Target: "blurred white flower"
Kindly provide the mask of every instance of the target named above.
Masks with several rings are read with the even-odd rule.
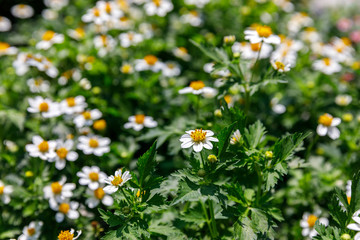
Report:
[[[231,46],[233,53],[240,53],[240,57],[244,59],[256,59],[259,57],[259,59],[268,58],[270,55],[272,51],[272,46],[268,44],[264,43],[249,43],[245,42],[239,43],[240,42],[236,42]],[[259,56],[259,51],[260,51],[260,55]]]
[[[181,16],[181,18],[182,22],[190,24],[191,26],[198,27],[203,23],[203,21],[199,12],[195,10],[193,10]]]
[[[76,113],[80,113],[84,112],[85,108],[87,107],[87,103],[85,101],[85,97],[80,95],[79,96],[66,98],[66,99],[60,102],[60,107],[62,112],[66,114],[71,115]],[[83,113],[80,121],[78,118],[78,124],[83,126],[84,125],[83,122],[86,121],[84,114]],[[99,112],[95,110],[91,110],[96,112],[95,115],[99,113]],[[90,110],[90,114],[91,116],[91,112]],[[101,113],[100,116],[98,117],[101,117]],[[86,112],[85,115],[87,114]]]
[[[139,131],[145,127],[149,128],[153,128],[157,126],[157,122],[151,117],[150,116],[146,116],[143,114],[137,114],[133,116],[130,116],[128,119],[129,122],[125,123],[124,128],[128,129],[131,128],[135,130],[135,131]]]
[[[74,152],[76,151],[71,151],[74,145],[74,141],[70,139],[65,140],[67,141],[59,140],[57,142],[56,153],[55,162],[55,166],[57,170],[63,170],[66,165],[66,161],[74,161],[78,159],[78,153]]]
[[[32,7],[28,5],[24,4],[18,4],[14,6],[10,9],[12,15],[18,18],[24,19],[32,17],[34,15],[34,11]]]
[[[190,87],[186,87],[180,90],[179,89],[179,94],[184,94],[191,93],[195,95],[199,95],[201,94],[210,96],[214,96],[217,94],[217,90],[213,88],[209,87],[206,87],[203,81],[199,80],[197,81],[192,81],[189,86]]]
[[[47,118],[57,117],[57,116],[61,115],[61,110],[60,112],[59,104],[55,102],[52,102],[50,99],[46,98],[45,99],[40,96],[36,96],[35,98],[29,98],[28,101],[30,106],[27,109],[28,112],[33,113],[41,113],[42,117]]]
[[[233,134],[230,139],[230,144],[234,145],[240,143],[242,136],[238,128]]]
[[[35,240],[39,238],[41,234],[41,229],[43,225],[43,222],[41,221],[31,221],[29,225],[24,227],[22,231],[22,234],[19,236],[18,240]]]
[[[109,143],[110,145],[110,139],[108,138],[94,135],[92,136],[80,136],[78,140],[79,140],[79,142],[77,146],[78,149],[82,150],[84,154],[88,155],[93,154],[97,156],[101,156],[104,154],[109,152],[110,150]]]
[[[191,58],[190,54],[189,56],[188,50],[184,47],[179,47],[174,49],[173,50],[173,54],[177,57],[185,61],[189,61]]]
[[[185,3],[188,5],[194,5],[199,8],[203,8],[204,6],[210,2],[210,0],[185,0]]]
[[[8,18],[1,16],[0,17],[0,32],[6,32],[10,30],[12,26],[11,23],[11,22]]]
[[[94,208],[99,205],[100,202],[106,206],[110,206],[113,205],[114,201],[112,197],[106,194],[106,193],[103,188],[104,187],[100,187],[94,190],[87,189],[86,192],[90,197],[85,201],[89,208]]]
[[[174,62],[166,62],[163,66],[162,72],[163,76],[168,77],[172,77],[179,76],[181,72],[178,64]]]
[[[144,4],[144,7],[146,14],[150,16],[157,15],[161,17],[165,17],[168,12],[172,11],[173,7],[173,5],[171,1],[169,0],[148,0],[147,3]]]
[[[334,60],[333,60],[329,58],[322,58],[324,59],[314,61],[313,65],[312,66],[315,70],[319,71],[327,75],[331,75],[334,73],[340,72],[342,68],[340,64]]]
[[[50,208],[55,211],[57,212],[55,216],[55,220],[59,223],[64,221],[66,215],[69,219],[78,219],[80,215],[78,211],[77,210],[79,206],[79,203],[74,201],[68,202],[70,201],[65,200],[59,203],[53,200],[51,200],[50,203]]]
[[[131,46],[135,46],[139,43],[143,41],[143,37],[141,34],[130,31],[130,32],[125,33],[121,33],[119,36],[120,41],[120,45],[125,48],[127,48]]]
[[[63,42],[64,40],[64,36],[65,35],[56,33],[53,31],[49,30],[45,32],[44,32],[42,36],[42,40],[37,43],[36,46],[37,49],[41,49],[46,50],[50,48],[53,44],[58,44]]]
[[[319,213],[312,214],[305,212],[303,215],[301,222],[300,220],[300,225],[302,228],[302,236],[312,238],[318,234],[314,227],[317,220],[321,224],[327,226],[329,222],[328,219],[323,217],[319,218]]]
[[[105,173],[101,172],[99,167],[95,166],[89,167],[88,166],[84,166],[81,171],[78,172],[77,175],[80,179],[79,180],[79,184],[82,185],[86,185],[88,186],[90,190],[95,190],[100,187],[99,181],[100,183],[101,179],[103,179],[107,177],[107,176]]]
[[[157,57],[153,55],[148,55],[143,58],[144,59],[139,59],[135,60],[135,70],[138,71],[145,71],[149,70],[155,72],[159,72],[163,67],[163,63],[159,61]]]
[[[96,49],[97,47],[98,51],[98,55],[102,57],[109,53],[115,48],[116,42],[114,38],[113,38],[109,35],[99,35],[94,38],[94,44]]]
[[[250,41],[250,43],[258,43],[262,42],[270,44],[280,44],[281,41],[279,36],[273,34],[271,28],[268,26],[261,26],[259,25],[254,28],[250,28],[244,31],[245,35],[245,39]]]
[[[8,43],[4,42],[0,42],[0,56],[7,55],[15,55],[18,51],[19,50],[15,47],[11,47]]]
[[[97,120],[97,119],[101,118],[102,114],[98,109],[95,109],[91,110],[87,110],[83,112],[74,118],[74,122],[77,128],[81,128],[85,126],[90,126],[93,124],[93,120]],[[83,106],[83,102],[82,105],[80,100],[77,102],[81,104],[80,106],[82,107]]]
[[[42,160],[53,161],[53,160],[56,156],[55,150],[56,146],[56,141],[52,140],[51,141],[47,141],[42,138],[39,136],[33,136],[32,139],[32,144],[28,144],[25,146],[27,151],[31,157],[38,157],[42,159]]]
[[[0,195],[1,201],[5,204],[6,204],[10,203],[11,199],[10,196],[13,191],[13,187],[9,185],[5,185],[0,179]]]
[[[47,92],[50,88],[50,82],[40,77],[36,77],[38,78],[31,78],[27,80],[27,84],[31,92],[34,93]]]
[[[347,94],[343,95],[340,95],[336,96],[335,101],[336,104],[340,106],[345,106],[349,105],[352,101],[352,97],[350,95],[346,95]]]
[[[68,5],[69,1],[70,0],[44,0],[44,2],[45,6],[46,6],[53,9],[58,10],[59,10],[64,7]]]
[[[45,199],[49,199],[49,202],[53,200],[56,202],[60,203],[65,200],[73,196],[73,192],[72,192],[76,187],[77,186],[73,183],[66,183],[66,179],[67,180],[65,176],[61,176],[63,177],[59,180],[61,181],[53,182],[49,185],[43,188],[44,196]]]

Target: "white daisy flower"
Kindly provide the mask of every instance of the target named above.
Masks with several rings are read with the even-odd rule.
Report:
[[[127,48],[131,46],[135,46],[139,43],[143,41],[143,37],[141,34],[130,31],[130,32],[125,33],[121,33],[119,36],[120,41],[120,45],[125,48]]]
[[[91,198],[86,199],[86,202],[85,202],[88,206],[90,208],[94,208],[99,205],[100,202],[106,206],[110,206],[113,205],[114,201],[112,197],[106,194],[106,193],[102,187],[100,187],[94,190],[87,189],[86,192],[90,197]]]
[[[174,51],[172,51],[174,55],[175,56],[185,61],[190,61],[191,57],[191,55],[189,55],[188,50],[184,47],[179,47],[174,49],[172,50]]]
[[[93,22],[98,25],[101,25],[104,21],[104,12],[100,11],[101,10],[97,7],[92,7],[94,8],[88,9],[86,14],[82,16],[81,20],[86,23]]]
[[[129,123],[125,123],[124,128],[128,129],[131,128],[135,130],[135,131],[139,131],[145,127],[149,128],[153,128],[157,126],[157,122],[151,117],[150,116],[146,116],[143,114],[136,114],[138,115],[130,116],[128,119]]]
[[[77,235],[74,237],[75,230],[73,229],[72,228],[69,232],[69,230],[63,231],[62,230],[58,236],[58,240],[75,240],[79,238],[82,232],[83,231],[79,230],[77,231]]]
[[[38,78],[31,78],[27,80],[27,84],[29,88],[32,93],[36,93],[45,92],[49,91],[50,87],[50,82],[40,77],[36,77]]]
[[[174,62],[166,62],[163,67],[162,72],[163,76],[168,77],[172,77],[179,76],[181,72],[178,64]]]
[[[360,240],[360,219],[359,214],[360,216],[360,210],[356,211],[353,215],[352,218],[355,222],[356,223],[352,223],[348,225],[347,224],[347,228],[351,230],[359,232],[354,236],[354,240]]]
[[[280,44],[281,41],[279,36],[273,34],[271,28],[268,26],[258,26],[255,28],[251,28],[247,30],[244,31],[245,35],[245,39],[250,41],[251,43],[255,43],[264,42],[270,44]]]
[[[5,204],[6,204],[10,203],[11,199],[10,196],[13,191],[13,187],[9,185],[5,185],[0,179],[0,195],[1,201]]]
[[[238,128],[233,134],[230,139],[230,144],[234,145],[240,143],[240,142],[242,138],[242,136]]]
[[[47,141],[42,138],[39,136],[33,136],[32,139],[33,144],[27,144],[26,146],[26,150],[32,158],[33,157],[38,157],[42,159],[43,160],[53,161],[53,160],[56,156],[55,150],[56,146],[56,141],[50,140],[52,141]]]
[[[98,55],[102,57],[111,52],[114,48],[116,44],[116,42],[114,38],[113,38],[109,35],[99,35],[94,38],[94,44],[96,49],[97,47],[98,51]]]
[[[352,63],[353,59],[353,56],[352,56],[355,51],[353,47],[352,48],[352,43],[350,39],[346,38],[336,38],[332,39],[331,43],[324,46],[322,50],[323,51],[322,53],[323,55],[335,60],[339,62]]]
[[[45,6],[46,6],[53,9],[58,10],[59,10],[68,5],[69,1],[70,0],[44,0],[44,2]]]
[[[57,212],[55,216],[55,220],[59,223],[64,221],[66,215],[69,219],[78,219],[80,215],[78,211],[77,210],[79,206],[79,203],[74,201],[72,201],[70,202],[65,200],[60,202],[56,202],[55,200],[51,200],[50,203],[50,208],[55,211]]]
[[[69,115],[73,115],[72,114],[84,112],[85,108],[87,107],[87,103],[85,101],[85,97],[80,95],[80,96],[66,98],[65,100],[61,101],[60,106],[62,112]],[[79,120],[77,121],[81,121],[85,120],[85,118],[82,114],[83,120]],[[91,116],[91,111],[90,114]]]
[[[17,56],[16,60],[12,64],[15,69],[15,71],[18,76],[22,76],[29,71],[29,66],[27,62],[27,61],[29,54],[27,53],[19,53]]]
[[[70,139],[65,140],[67,141],[59,140],[57,141],[56,154],[55,161],[55,165],[56,169],[61,170],[66,166],[66,160],[69,161],[73,161],[77,160],[79,154],[74,151],[71,151],[72,147],[73,149],[74,141]]]
[[[199,12],[194,10],[193,10],[188,13],[181,16],[181,18],[182,22],[186,23],[192,25],[190,26],[198,27],[202,25],[203,21]]]
[[[315,227],[316,220],[320,222],[320,224],[327,226],[329,222],[327,218],[321,217],[323,218],[319,218],[318,213],[312,214],[305,212],[301,221],[300,220],[300,225],[303,229],[302,232],[302,236],[312,238],[317,235],[317,232],[314,227]]]
[[[317,43],[321,41],[321,35],[317,32],[315,28],[311,27],[307,27],[309,28],[305,28],[303,32],[301,32],[300,38],[304,41],[310,43]]]
[[[53,20],[57,19],[59,14],[58,13],[56,10],[48,9],[44,9],[41,13],[41,15],[44,19],[49,20]]]
[[[105,138],[98,136],[95,135],[91,136],[80,136],[78,140],[79,140],[79,142],[77,146],[78,149],[82,150],[84,154],[88,155],[93,154],[97,156],[101,156],[104,154],[109,152],[110,150],[109,143],[110,145],[110,140],[109,138]]]
[[[66,177],[62,176],[61,180],[56,182],[51,183],[50,185],[46,186],[43,188],[44,196],[45,199],[49,199],[49,201],[54,200],[59,203],[73,196],[73,192],[72,192],[76,187],[77,186],[73,183],[66,183]]]
[[[206,4],[210,2],[210,0],[185,0],[185,3],[188,5],[194,5],[198,8],[203,8]]]
[[[37,43],[36,46],[37,49],[41,49],[46,50],[50,48],[53,44],[58,44],[64,42],[64,36],[65,35],[56,33],[53,31],[49,30],[45,32],[44,32],[42,36],[42,40]]]
[[[270,62],[274,69],[281,73],[290,71],[291,67],[291,64],[290,63],[286,63],[276,60],[271,60]]]
[[[69,29],[67,32],[68,36],[76,40],[80,40],[84,38],[85,36],[85,30],[82,28],[78,28],[74,29]]]
[[[59,104],[55,102],[52,102],[50,99],[46,98],[45,99],[40,96],[36,96],[35,98],[29,98],[28,100],[30,107],[27,108],[27,111],[31,113],[41,113],[42,117],[47,118],[57,117],[57,116],[61,115],[61,110],[60,112]]]
[[[203,148],[209,149],[210,151],[213,147],[213,144],[210,142],[218,142],[218,139],[214,137],[211,137],[215,134],[210,130],[194,129],[196,130],[192,130],[186,131],[186,134],[182,135],[180,139],[180,143],[182,141],[181,148],[188,148],[193,147],[194,152],[201,152]]]
[[[155,72],[159,72],[163,67],[163,63],[159,61],[157,57],[153,55],[148,55],[143,58],[145,59],[139,59],[135,60],[135,70],[138,71],[147,71],[149,70]]]
[[[77,175],[80,179],[79,180],[79,184],[82,185],[86,185],[88,186],[90,190],[95,190],[100,187],[99,181],[102,179],[106,178],[107,176],[105,173],[101,172],[99,167],[95,166],[90,167],[86,166],[84,166],[81,171],[78,172]]]
[[[41,234],[41,229],[43,225],[43,222],[41,221],[31,221],[29,225],[24,227],[22,231],[22,234],[19,236],[18,240],[35,240],[39,238]]]
[[[10,9],[12,15],[18,18],[24,19],[32,17],[34,15],[34,11],[32,7],[28,5],[24,4],[18,4],[14,6]]]
[[[104,183],[108,184],[103,190],[107,193],[111,194],[114,193],[128,181],[132,178],[132,177],[129,171],[125,171],[123,174],[121,169],[116,171],[114,176],[112,175],[102,180]]]
[[[150,16],[157,15],[161,17],[165,17],[168,12],[172,11],[173,7],[173,5],[171,1],[169,0],[148,0],[147,4],[146,2],[144,6],[144,7],[146,14]]]
[[[4,42],[0,42],[0,56],[7,55],[15,55],[18,51],[19,50],[15,47],[11,47],[8,43]]]
[[[91,110],[87,110],[80,114],[74,118],[74,122],[77,128],[81,128],[85,126],[90,126],[93,124],[93,120],[97,120],[97,119],[101,118],[102,114],[98,109],[95,109]]]
[[[249,43],[243,42],[241,43],[237,42],[232,45],[232,49],[233,53],[240,53],[241,58],[246,59],[257,59],[258,57],[261,59],[268,58],[270,55],[272,51],[272,46],[268,44],[264,43]],[[260,50],[260,54],[259,56],[259,52]]]
[[[329,58],[322,58],[324,59],[314,61],[313,65],[312,66],[314,69],[328,75],[332,75],[334,73],[340,72],[342,68],[340,64],[334,60]]]
[[[295,34],[299,32],[303,27],[308,27],[312,25],[313,23],[313,19],[308,16],[309,15],[304,12],[297,12],[299,13],[294,13],[291,18],[287,23],[287,27],[289,31],[291,34]]]
[[[213,88],[209,87],[206,87],[203,81],[199,80],[197,81],[192,81],[189,86],[190,87],[186,87],[180,90],[179,89],[179,94],[184,94],[191,93],[195,95],[199,95],[201,94],[205,95],[209,95],[213,96],[217,94],[217,90]]]
[[[348,179],[346,187],[346,191],[347,201],[349,205],[350,205],[352,193],[351,189],[352,187],[352,182],[353,181],[349,180]]]
[[[334,140],[340,137],[340,132],[338,128],[335,126],[337,126],[341,123],[341,119],[339,118],[335,118],[331,115],[327,113],[325,113],[319,117],[318,122],[319,124],[316,131],[319,136],[324,136],[327,134],[330,138]]]
[[[346,95],[346,94],[344,95],[338,95],[335,99],[335,103],[340,106],[345,106],[349,105],[352,101],[352,97],[350,95]]]
[[[6,32],[10,30],[12,25],[11,26],[11,21],[7,18],[6,17],[0,16],[0,32]]]
[[[99,1],[96,3],[96,7],[103,13],[101,15],[105,21],[111,21],[111,19],[117,19],[123,16],[124,15],[123,11],[119,8],[118,4],[114,1],[107,1],[109,2],[103,1]]]

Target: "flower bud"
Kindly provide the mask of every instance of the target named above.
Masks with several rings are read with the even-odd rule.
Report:
[[[217,161],[217,157],[214,155],[212,154],[208,156],[208,161],[211,163],[215,163]]]
[[[222,113],[220,109],[216,109],[214,112],[214,114],[215,116],[220,118],[221,116],[222,118]]]
[[[224,42],[226,45],[230,45],[234,43],[236,39],[237,38],[233,35],[228,35],[230,36],[225,36],[224,38]]]
[[[267,151],[265,152],[265,156],[268,160],[269,159],[273,158],[273,152],[271,151]]]
[[[207,172],[203,169],[201,169],[197,171],[199,172],[196,174],[200,177],[205,177],[206,173]]]
[[[351,236],[350,235],[345,233],[346,234],[341,235],[341,238],[339,239],[344,240],[350,240],[351,238]]]

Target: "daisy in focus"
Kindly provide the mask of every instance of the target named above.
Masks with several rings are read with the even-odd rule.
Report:
[[[42,36],[42,40],[37,43],[36,46],[37,49],[41,49],[46,50],[50,48],[53,44],[58,44],[63,42],[64,40],[64,35],[56,33],[53,31],[49,30],[45,32],[44,32]]]
[[[319,136],[323,136],[327,135],[332,139],[334,140],[340,137],[340,132],[338,128],[335,126],[337,126],[341,123],[341,119],[339,118],[335,118],[331,115],[327,113],[325,113],[319,117],[318,122],[319,124],[316,131]]]
[[[47,186],[43,187],[44,197],[45,199],[49,199],[49,201],[53,200],[57,202],[61,202],[68,198],[72,197],[73,196],[73,192],[72,192],[76,187],[77,186],[73,183],[66,183],[66,178],[67,177],[63,176],[60,181],[54,182]]]
[[[69,230],[63,231],[62,230],[58,236],[58,240],[75,240],[79,238],[82,232],[83,231],[79,230],[77,231],[77,235],[74,237],[75,230],[73,229],[72,228],[69,232]]]
[[[93,123],[93,121],[99,119],[102,115],[102,114],[98,109],[94,109],[92,110],[87,110],[83,112],[74,118],[74,122],[77,128],[81,128],[85,126],[91,126]],[[77,105],[76,103],[80,104],[81,108],[85,104],[81,101],[83,100],[75,100],[75,98],[73,103],[71,99],[70,101],[70,105],[74,105],[71,107],[70,107],[68,101],[66,101],[66,102],[68,106],[67,110],[69,113],[70,109],[68,108],[71,108],[72,108],[71,112],[72,111],[76,110],[73,108],[72,107],[74,107]],[[66,105],[63,102],[62,106]]]
[[[96,207],[101,203],[106,206],[110,206],[113,205],[114,201],[112,197],[107,194],[102,187],[100,187],[94,190],[87,189],[86,192],[86,194],[90,196],[86,201],[86,205],[87,204],[89,208],[94,208]]]
[[[352,223],[348,225],[347,224],[347,228],[351,230],[359,232],[354,236],[354,240],[360,240],[360,219],[359,214],[360,216],[360,210],[358,210],[353,214],[352,218],[355,222],[356,223]]]
[[[316,220],[320,222],[320,224],[327,226],[329,223],[328,219],[323,217],[321,218],[319,218],[318,213],[314,214],[312,214],[305,212],[303,215],[301,222],[300,220],[300,225],[302,228],[302,236],[312,238],[318,234],[314,227],[315,227]]]
[[[31,6],[24,4],[17,4],[11,8],[11,14],[16,17],[19,18],[24,19],[32,17],[34,14],[34,10]]]
[[[145,3],[144,7],[146,14],[150,16],[157,15],[161,17],[165,17],[168,12],[172,11],[173,7],[173,5],[171,1],[169,0],[148,0],[147,3]]]
[[[80,179],[79,180],[79,184],[82,185],[86,185],[88,186],[90,190],[95,190],[100,187],[100,180],[104,179],[108,176],[105,173],[101,172],[99,167],[95,166],[90,167],[86,166],[85,165],[82,169],[82,171],[78,172],[77,175]]]
[[[9,185],[5,185],[0,179],[0,195],[1,201],[5,204],[6,204],[10,203],[11,199],[10,196],[13,191],[13,187]]]
[[[133,116],[130,116],[128,119],[129,122],[125,123],[124,128],[128,129],[131,128],[135,130],[135,131],[139,131],[145,127],[149,128],[153,128],[157,126],[157,122],[151,117],[150,116],[146,116],[143,114],[137,114]]]
[[[242,136],[238,128],[233,134],[230,139],[230,143],[231,145],[235,145],[240,143],[242,139]]]
[[[38,157],[42,159],[43,160],[53,161],[53,160],[56,156],[55,150],[56,146],[56,141],[52,140],[51,141],[47,141],[42,138],[39,136],[33,136],[32,139],[32,144],[27,144],[25,147],[27,152],[28,152],[31,157]]]
[[[43,225],[43,222],[41,221],[31,221],[29,225],[24,227],[22,231],[22,235],[19,236],[18,240],[35,240],[39,238],[41,234],[41,229]]]
[[[143,58],[144,59],[139,59],[135,60],[135,70],[138,71],[147,71],[149,70],[155,72],[159,72],[163,67],[163,63],[159,61],[157,57],[153,55],[148,55]]]
[[[114,175],[109,176],[109,177],[102,180],[103,182],[107,184],[107,185],[103,190],[107,193],[111,194],[114,193],[128,181],[129,181],[132,177],[129,171],[125,171],[123,174],[121,169],[120,169],[116,171]]]
[[[324,59],[314,61],[313,65],[312,66],[314,69],[315,70],[319,71],[327,75],[331,75],[334,73],[340,72],[342,68],[340,64],[334,60],[333,60],[329,58],[322,58]]]
[[[87,103],[85,101],[85,97],[84,97],[80,95],[80,96],[66,98],[65,100],[61,101],[60,106],[62,112],[66,114],[71,115],[75,113],[79,113],[84,112],[85,108],[87,107]],[[81,120],[77,119],[79,125],[82,125],[83,122],[86,121],[85,117],[86,116],[82,115]],[[100,113],[96,111],[95,115]],[[91,110],[90,112],[90,118],[91,116]]]
[[[4,42],[0,42],[0,56],[7,55],[15,55],[18,51],[19,50],[15,47],[11,47],[8,43]]]
[[[210,142],[218,142],[218,139],[214,137],[211,137],[215,134],[210,130],[194,129],[196,130],[192,130],[186,131],[186,134],[182,135],[180,139],[181,143],[182,141],[181,148],[188,148],[193,147],[194,152],[201,152],[203,148],[209,149],[210,151],[213,147],[213,144]]]
[[[264,42],[270,44],[280,44],[281,41],[279,36],[273,34],[272,30],[269,26],[265,26],[257,25],[254,27],[250,27],[250,29],[244,31],[245,37],[245,39],[250,41],[252,44],[257,43]]]
[[[65,140],[67,141],[59,140],[57,141],[56,154],[55,161],[55,165],[56,169],[60,170],[64,169],[66,165],[66,161],[74,161],[78,159],[78,153],[74,152],[76,151],[71,151],[74,145],[74,141],[70,139]]]
[[[57,212],[55,216],[55,220],[59,223],[64,221],[66,215],[69,219],[78,219],[80,216],[79,212],[77,210],[79,206],[79,203],[74,201],[69,202],[67,200],[59,202],[59,203],[53,200],[51,200],[50,203],[50,208],[55,211]]]
[[[30,106],[27,109],[28,112],[33,113],[40,113],[42,117],[47,118],[57,117],[57,116],[61,115],[61,110],[60,112],[59,104],[55,102],[52,102],[50,99],[46,98],[45,99],[40,96],[36,96],[35,98],[29,98],[28,101]]]
[[[192,81],[189,86],[190,87],[186,87],[180,90],[179,89],[179,94],[184,94],[191,93],[195,95],[199,95],[201,94],[205,95],[209,95],[213,96],[217,94],[217,90],[213,88],[209,87],[206,87],[203,81],[199,80],[197,81]]]
[[[78,140],[79,140],[79,142],[77,146],[78,149],[82,150],[84,154],[88,155],[93,154],[97,156],[101,156],[104,154],[109,152],[110,150],[109,143],[110,145],[110,139],[108,138],[94,135],[89,137],[87,136],[80,136]]]

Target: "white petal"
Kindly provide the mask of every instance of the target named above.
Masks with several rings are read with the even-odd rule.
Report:
[[[317,130],[316,131],[319,136],[324,136],[326,135],[328,131],[328,127],[325,126],[321,124],[320,123],[317,127]]]
[[[196,144],[193,145],[193,148],[195,152],[199,152],[203,149],[203,145],[200,141],[200,143]]]
[[[334,127],[329,127],[328,132],[328,136],[332,139],[334,140],[340,137],[340,132],[338,128]]]

